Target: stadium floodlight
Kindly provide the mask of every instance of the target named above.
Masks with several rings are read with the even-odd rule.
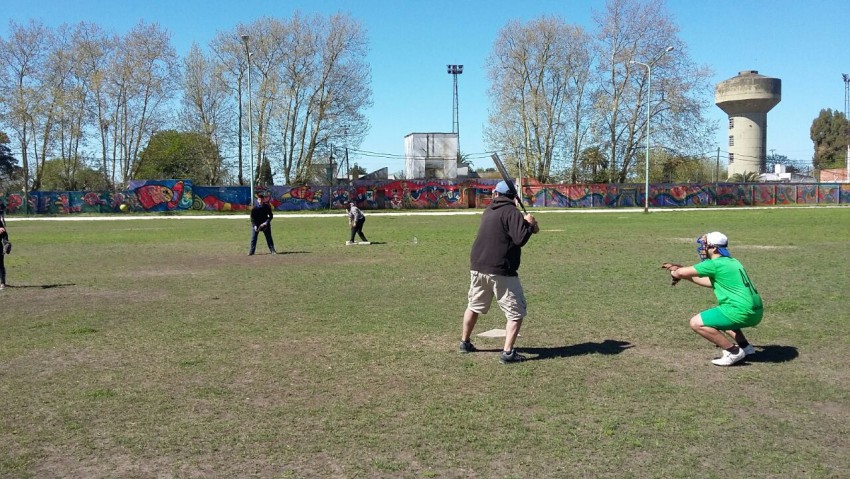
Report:
[[[459,115],[458,96],[457,75],[462,74],[463,72],[463,65],[451,64],[447,64],[447,73],[453,76],[453,96],[452,119],[452,133],[457,133],[457,150],[456,155],[459,159],[460,152],[459,135]]]

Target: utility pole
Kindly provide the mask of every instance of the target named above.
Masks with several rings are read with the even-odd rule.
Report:
[[[850,121],[848,117],[850,114],[850,75],[846,74],[842,74],[845,85],[845,98],[844,111],[845,121]],[[846,151],[846,155],[845,159],[846,163],[846,175],[845,180],[850,183],[850,125],[845,133],[847,142]]]
[[[340,178],[344,176],[347,180],[351,180],[350,173],[350,169],[348,151],[348,129],[347,124],[344,128],[344,156],[339,162],[337,173],[337,178]]]
[[[719,167],[720,153],[720,149],[718,146],[716,160],[715,178],[715,182],[719,182]]]

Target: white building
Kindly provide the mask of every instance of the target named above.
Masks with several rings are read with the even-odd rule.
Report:
[[[405,146],[405,179],[444,179],[455,180],[458,176],[457,166],[458,162],[458,133],[412,133],[404,136]]]

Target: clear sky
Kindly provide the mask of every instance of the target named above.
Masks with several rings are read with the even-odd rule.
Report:
[[[460,146],[463,152],[477,157],[474,165],[489,167],[482,135],[488,112],[486,61],[499,30],[510,20],[528,20],[549,13],[594,32],[593,12],[603,10],[605,1],[549,0],[255,0],[226,1],[212,0],[6,0],[5,16],[21,24],[36,18],[52,28],[64,23],[93,22],[122,35],[138,22],[157,23],[169,31],[178,54],[184,57],[193,41],[204,48],[217,32],[231,30],[239,23],[249,23],[263,16],[287,18],[296,10],[304,14],[346,12],[362,22],[368,31],[374,106],[367,112],[372,128],[359,150],[386,154],[382,156],[351,156],[351,160],[371,170],[387,166],[392,173],[403,169],[403,137],[412,132],[452,132],[452,76],[446,72],[446,64],[464,64],[464,73],[458,77]],[[734,77],[741,70],[753,70],[782,80],[782,100],[768,115],[767,151],[787,156],[792,160],[810,162],[813,151],[808,129],[822,108],[844,111],[845,85],[841,73],[850,73],[850,4],[845,0],[714,0],[710,1],[668,0],[667,9],[680,29],[679,36],[692,60],[714,70],[713,84]],[[726,117],[720,109],[712,106],[708,117],[718,125],[716,145],[726,155]],[[0,34],[8,37],[8,21],[0,26]]]

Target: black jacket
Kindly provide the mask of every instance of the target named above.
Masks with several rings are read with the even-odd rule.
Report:
[[[4,232],[0,236],[0,241],[7,242],[9,241],[8,228],[5,221],[5,216],[1,210],[0,212],[0,227],[4,228]],[[2,254],[4,249],[0,245],[0,254]]]
[[[269,203],[264,203],[253,208],[250,213],[251,221],[254,226],[257,226],[267,221],[270,222],[273,217],[273,211]]]
[[[471,250],[470,259],[470,269],[482,273],[506,276],[516,276],[521,260],[521,249],[528,241],[533,233],[533,228],[531,224],[526,222],[522,214],[516,207],[512,199],[498,195],[484,211],[477,236]]]

